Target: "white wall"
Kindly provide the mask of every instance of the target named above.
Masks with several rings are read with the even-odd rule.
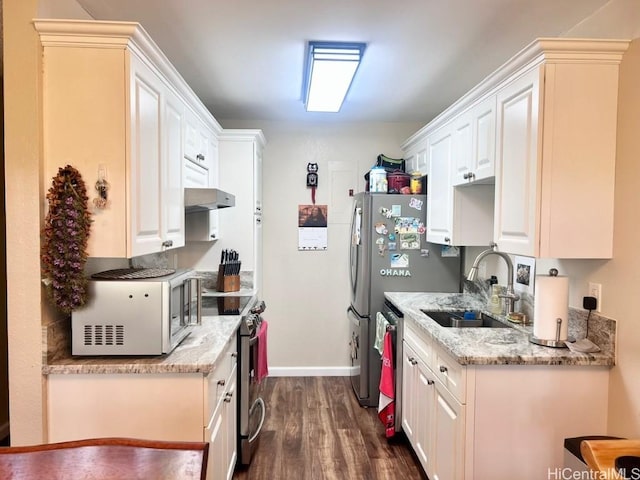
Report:
[[[222,120],[224,128],[261,128],[267,139],[263,160],[264,240],[264,282],[263,295],[268,307],[264,317],[269,321],[269,361],[271,374],[342,374],[349,364],[348,349],[348,326],[346,312],[349,302],[349,283],[348,264],[349,226],[352,200],[347,190],[363,191],[365,184],[363,175],[373,165],[378,154],[401,157],[400,144],[419,128],[420,124],[297,124],[254,122],[240,123]],[[319,187],[316,194],[316,204],[328,204],[328,251],[298,252],[298,204],[311,204],[310,190],[306,186],[307,162],[319,163]]]

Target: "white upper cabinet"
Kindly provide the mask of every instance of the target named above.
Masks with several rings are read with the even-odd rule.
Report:
[[[490,243],[493,230],[493,212],[494,186],[481,184],[458,187],[454,186],[452,179],[456,164],[455,157],[462,155],[461,151],[465,150],[466,154],[471,154],[471,121],[456,121],[445,125],[427,137],[427,162],[428,166],[427,189],[427,241],[440,244],[456,246],[481,246]],[[462,120],[470,118],[464,116]]]
[[[404,152],[403,157],[405,160],[405,168],[407,172],[419,172],[426,175],[428,172],[428,166],[427,143],[426,138],[421,138]]]
[[[453,135],[451,126],[448,124],[427,138],[427,154],[429,167],[427,180],[428,184],[427,189],[428,194],[427,209],[427,241],[443,244],[452,244],[453,198],[453,190],[451,180],[452,148]]]
[[[220,188],[235,195],[235,207],[220,210],[219,215],[221,229],[225,234],[215,247],[221,249],[233,249],[239,252],[243,271],[253,272],[253,284],[256,289],[261,289],[262,279],[262,151],[265,144],[265,138],[261,130],[243,129],[224,129],[219,138],[219,160]]]
[[[474,173],[473,156],[473,124],[471,112],[465,112],[453,121],[452,128],[452,159],[451,163],[452,173],[452,185],[456,185],[469,183],[473,177]]]
[[[495,241],[501,251],[536,257],[565,258],[610,258],[612,254],[617,112],[618,67],[629,42],[620,40],[542,39],[533,42],[406,141],[402,148],[413,167],[418,161],[418,147],[426,138],[428,174],[427,240],[441,244],[479,246]]]
[[[477,181],[492,180],[495,175],[495,153],[496,127],[495,123],[496,115],[496,96],[492,95],[475,106],[472,111],[473,131],[472,162],[473,170],[470,172],[469,181]]]
[[[35,20],[34,24],[40,36],[43,52],[42,98],[45,178],[53,177],[59,168],[69,164],[77,168],[86,184],[93,220],[89,239],[88,252],[90,256],[128,258],[184,246],[184,216],[183,180],[188,174],[183,171],[186,149],[186,114],[195,112],[208,129],[206,142],[199,137],[198,143],[207,145],[203,163],[214,160],[208,149],[212,138],[222,129],[143,29],[136,23],[52,20]],[[108,181],[107,202],[102,209],[92,202],[98,196],[94,186],[101,179]],[[208,173],[204,187],[210,184]],[[211,163],[206,168],[215,168]]]
[[[542,42],[544,57],[498,90],[497,113],[497,155],[495,229],[494,236],[499,249],[510,253],[539,257],[564,258],[611,258],[613,251],[613,219],[617,117],[618,66],[628,42],[586,41],[554,41]]]
[[[153,71],[134,55],[130,55],[131,88],[130,117],[131,133],[130,190],[131,194],[130,213],[130,230],[131,234],[130,257],[156,252],[165,249],[184,246],[184,204],[182,192],[182,120],[184,108],[182,104]]]

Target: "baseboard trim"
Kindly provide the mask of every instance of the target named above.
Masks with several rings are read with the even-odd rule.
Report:
[[[269,367],[269,376],[274,377],[306,377],[329,376],[350,376],[351,367]]]

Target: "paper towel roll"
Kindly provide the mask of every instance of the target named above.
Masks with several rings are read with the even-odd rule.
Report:
[[[568,310],[569,288],[569,278],[565,276],[536,275],[535,281],[534,315],[533,330],[533,334],[535,338],[546,340],[556,340],[557,324],[558,317],[562,320],[559,340],[567,340],[568,330]]]

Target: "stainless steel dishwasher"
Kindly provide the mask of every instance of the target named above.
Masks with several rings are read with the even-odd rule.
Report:
[[[395,382],[394,386],[395,394],[395,433],[400,432],[402,423],[402,381],[403,359],[403,340],[403,313],[389,301],[385,299],[383,310],[383,314],[389,324],[395,326],[395,330],[392,330],[393,334],[394,362],[394,376]]]

